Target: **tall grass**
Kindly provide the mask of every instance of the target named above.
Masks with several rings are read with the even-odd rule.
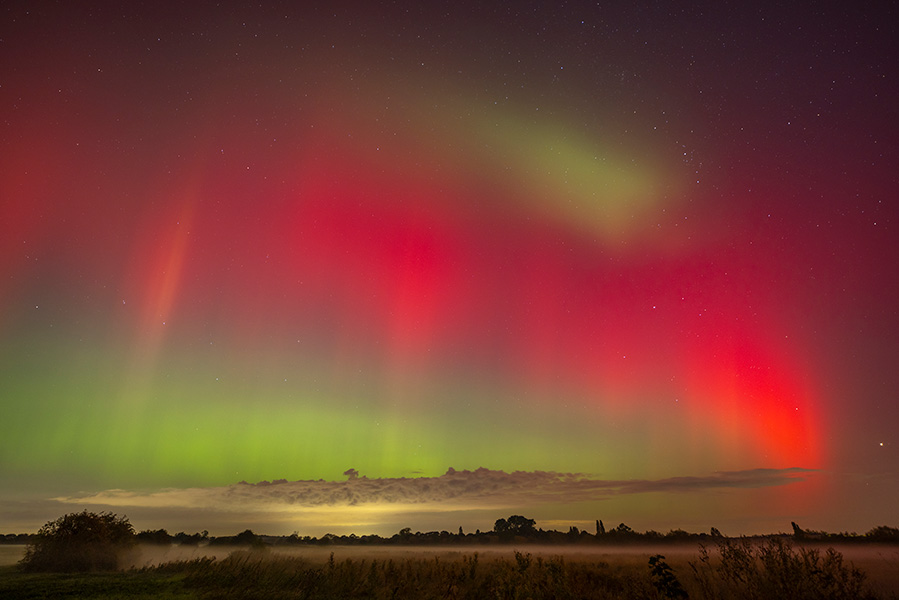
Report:
[[[303,558],[256,551],[236,551],[223,561],[199,560],[156,567],[183,573],[185,586],[198,592],[203,598],[291,599],[300,598],[314,600],[366,598],[377,599],[417,598],[529,599],[706,599],[790,599],[841,600],[875,598],[865,588],[865,575],[834,550],[798,549],[776,539],[759,545],[746,541],[724,540],[713,551],[701,547],[699,558],[677,573],[660,554],[650,558],[648,564],[570,559],[561,556],[543,557],[515,551],[512,556],[481,557],[477,552],[448,560],[437,555],[429,558],[344,559],[335,561],[333,553],[327,563],[313,563]]]
[[[798,600],[856,600],[875,597],[866,590],[864,573],[853,565],[844,561],[842,554],[830,547],[822,554],[818,548],[794,547],[786,541],[771,539],[763,544],[754,544],[746,540],[724,540],[717,545],[717,557],[701,546],[699,560],[690,563],[700,597],[708,599],[760,600],[772,598],[788,598]]]
[[[184,585],[201,592],[205,598],[285,599],[302,598],[314,599],[479,598],[514,599],[539,598],[575,599],[660,598],[645,575],[636,571],[623,571],[603,563],[580,561],[567,561],[562,557],[543,558],[515,552],[513,558],[481,558],[478,554],[464,555],[459,560],[443,560],[439,557],[376,560],[330,559],[325,565],[314,565],[300,558],[240,551],[222,561],[210,562],[195,561],[183,567],[188,570]]]
[[[836,551],[793,546],[781,541],[722,540],[717,546],[699,549],[699,554],[675,556],[670,566],[664,556],[611,555],[503,553],[448,553],[427,556],[373,555],[345,558],[287,555],[263,549],[239,550],[222,559],[199,558],[123,572],[34,574],[10,567],[0,571],[0,599],[68,597],[103,599],[126,597],[188,599],[306,599],[311,600],[350,599],[557,599],[703,599],[836,599],[899,598],[896,588],[881,589],[878,597],[865,588],[866,576]]]

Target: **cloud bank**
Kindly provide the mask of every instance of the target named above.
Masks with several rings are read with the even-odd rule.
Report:
[[[799,468],[750,470],[718,472],[702,477],[688,476],[649,480],[610,480],[596,479],[580,473],[505,471],[481,468],[471,471],[450,469],[439,477],[367,478],[351,468],[345,472],[347,481],[304,480],[296,481],[281,480],[252,483],[241,482],[230,486],[198,488],[171,488],[148,492],[114,489],[86,495],[59,497],[54,500],[64,503],[127,507],[204,509],[222,511],[278,511],[299,509],[406,505],[411,507],[457,509],[570,503],[601,500],[616,496],[654,492],[679,493],[735,488],[741,489],[780,486],[803,480],[814,470]]]

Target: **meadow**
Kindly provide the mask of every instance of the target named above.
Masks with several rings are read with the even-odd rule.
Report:
[[[777,540],[755,543],[744,540],[729,540],[704,547],[695,544],[590,548],[528,545],[496,548],[396,547],[262,548],[192,547],[140,545],[124,558],[122,571],[80,574],[25,573],[15,568],[16,550],[21,557],[22,546],[1,548],[0,597],[6,599],[33,598],[246,599],[445,598],[549,599],[664,598],[738,599],[787,598],[843,599],[866,598],[899,599],[899,546],[860,545],[837,548],[808,545],[801,546]]]

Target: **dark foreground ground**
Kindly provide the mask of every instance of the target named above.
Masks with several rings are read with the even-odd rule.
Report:
[[[131,568],[117,572],[81,574],[23,573],[14,566],[22,547],[0,553],[0,599],[68,598],[207,599],[222,598],[297,599],[404,598],[543,598],[547,599],[664,598],[816,598],[872,598],[899,599],[899,546],[857,545],[828,551],[828,547],[770,545],[749,547],[734,543],[726,547],[709,547],[705,556],[697,545],[592,549],[528,546],[490,549],[470,548],[339,547],[282,550],[217,548],[140,547],[127,561]],[[650,563],[651,556],[665,556]]]

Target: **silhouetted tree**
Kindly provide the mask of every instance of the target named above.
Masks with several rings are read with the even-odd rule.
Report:
[[[508,522],[509,528],[515,535],[527,535],[535,532],[536,521],[519,515],[514,515],[509,517]]]
[[[140,542],[163,545],[172,544],[173,537],[164,529],[159,529],[157,530],[145,530],[136,534],[136,540]]]
[[[258,540],[258,536],[248,529],[235,536],[234,541],[235,544],[244,545],[252,545],[256,544]]]
[[[171,540],[175,543],[184,546],[197,546],[202,542],[208,541],[208,532],[205,530],[201,533],[188,534],[182,531],[175,534]]]
[[[669,531],[666,535],[667,538],[679,540],[685,540],[691,537],[690,533],[682,529],[675,529]]]
[[[506,519],[501,518],[496,520],[494,527],[494,531],[502,537],[509,537],[517,535],[526,536],[536,533],[535,525],[537,521],[518,515],[513,515]]]
[[[622,522],[613,530],[617,533],[627,535],[632,534],[635,532],[628,526]]]
[[[899,529],[886,526],[878,526],[867,532],[865,536],[870,539],[876,541],[890,541],[894,542],[899,541]]]
[[[127,518],[110,513],[93,513],[85,511],[66,515],[45,524],[38,532],[36,538],[26,549],[25,557],[19,563],[21,568],[28,571],[80,572],[102,570],[113,570],[117,568],[119,555],[134,544],[134,530]]]
[[[507,533],[509,530],[509,524],[507,520],[503,518],[495,520],[494,528],[494,532],[501,535]]]

